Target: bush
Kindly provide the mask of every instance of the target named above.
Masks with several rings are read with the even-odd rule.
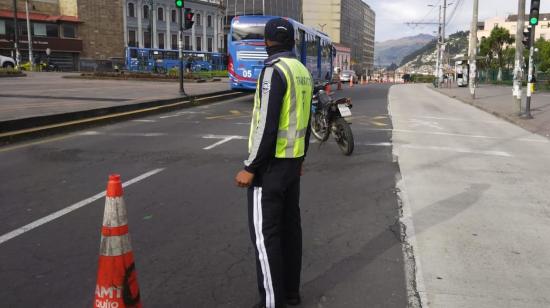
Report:
[[[0,75],[20,75],[22,74],[21,70],[13,68],[0,68]]]
[[[411,76],[411,81],[415,83],[434,83],[435,79],[435,76],[431,75],[423,75],[417,74]]]

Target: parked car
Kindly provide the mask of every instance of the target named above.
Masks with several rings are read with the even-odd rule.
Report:
[[[14,59],[10,57],[2,56],[0,54],[0,67],[3,68],[14,68],[15,66],[15,61]]]
[[[343,70],[340,75],[340,80],[343,82],[350,82],[350,78],[351,79],[353,83],[358,83],[358,77],[355,72],[356,71],[350,70]]]

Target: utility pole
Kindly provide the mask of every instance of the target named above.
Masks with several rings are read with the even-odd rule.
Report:
[[[13,0],[13,10],[14,34],[14,45],[15,55],[16,67],[19,67],[21,57],[18,44],[19,44],[19,36],[17,12],[17,0]]]
[[[33,47],[32,36],[30,19],[29,18],[29,0],[25,0],[26,10],[27,33],[28,43],[28,50],[29,56],[30,70],[33,71],[34,69]]]
[[[526,0],[518,0],[518,15],[517,28],[515,40],[515,44],[516,48],[515,53],[514,82],[513,87],[513,94],[514,100],[517,106],[518,114],[521,115],[522,92],[523,70],[523,45],[522,41],[525,23],[525,12]]]
[[[477,74],[477,66],[476,62],[477,50],[477,29],[479,5],[479,0],[474,0],[473,11],[473,15],[470,32],[469,53],[469,85],[470,93],[473,99],[475,99],[475,92],[476,90],[475,85],[475,81]],[[521,1],[525,2],[525,0],[519,0]]]
[[[440,4],[439,9],[438,30],[438,38],[436,46],[437,46],[437,53],[436,66],[435,73],[436,87],[440,87],[440,79],[439,75],[441,62],[440,63],[441,54],[441,50],[442,38],[441,40],[442,28],[441,22],[442,16],[442,8]]]
[[[443,63],[445,51],[445,38],[446,18],[447,0],[444,0],[443,11],[443,17],[441,35],[441,40],[440,57],[438,75],[438,82],[440,85],[443,81],[443,73],[444,63]]]

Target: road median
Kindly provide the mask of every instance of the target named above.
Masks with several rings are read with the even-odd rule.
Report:
[[[96,125],[130,119],[185,108],[187,108],[242,96],[250,94],[245,92],[238,92],[228,90],[192,96],[184,96],[158,99],[154,100],[134,100],[130,101],[126,104],[78,111],[22,118],[0,121],[0,145],[8,144],[26,140],[37,137],[59,133]]]

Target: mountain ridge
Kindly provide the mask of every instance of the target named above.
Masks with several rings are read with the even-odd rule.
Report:
[[[375,42],[375,65],[380,66],[388,66],[394,63],[398,65],[401,63],[404,57],[418,50],[436,38],[434,36],[427,34],[419,34],[417,35],[411,36],[379,42]]]

